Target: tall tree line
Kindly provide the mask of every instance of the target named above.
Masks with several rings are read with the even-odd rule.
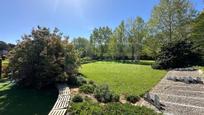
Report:
[[[96,28],[91,33],[88,45],[85,49],[90,52],[86,56],[99,59],[120,59],[124,60],[126,59],[130,59],[134,61],[138,61],[142,58],[150,59],[154,59],[158,54],[162,45],[163,44],[177,40],[185,39],[188,40],[193,40],[198,42],[200,46],[203,44],[202,35],[199,28],[202,28],[202,22],[203,12],[198,18],[198,13],[193,7],[192,3],[188,0],[160,0],[159,4],[155,6],[152,11],[151,18],[145,22],[141,17],[137,17],[134,19],[129,19],[125,21],[121,21],[121,23],[113,30],[107,26]]]

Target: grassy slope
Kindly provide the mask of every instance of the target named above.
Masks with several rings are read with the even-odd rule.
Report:
[[[40,91],[29,89],[23,89],[12,85],[7,81],[0,81],[0,115],[47,115],[49,111],[50,111],[56,100],[57,92],[55,91]]]
[[[107,84],[110,86],[111,90],[115,91],[117,93],[128,94],[132,94],[139,95],[143,94],[150,89],[159,82],[162,77],[165,76],[166,72],[166,71],[157,70],[153,70],[149,65],[126,64],[123,64],[115,62],[95,62],[97,63],[84,64],[81,69],[80,72],[85,75],[86,78],[90,80],[94,80],[96,83],[101,84]]]

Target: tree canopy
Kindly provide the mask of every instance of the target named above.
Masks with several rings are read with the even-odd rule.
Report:
[[[177,39],[185,39],[189,37],[190,32],[190,28],[188,24],[196,17],[196,12],[193,7],[192,3],[188,0],[160,0],[160,3],[154,7],[150,21],[150,22],[156,30],[157,33],[161,33],[162,31],[162,39],[165,41],[163,42],[170,41]]]
[[[201,48],[202,50],[203,48],[202,53],[203,59],[204,61],[204,11],[202,12],[201,13],[194,21],[192,25],[193,26],[192,39],[196,44],[196,46]]]
[[[19,41],[15,48],[11,51],[10,56],[10,62],[9,67],[13,74],[13,79],[15,79],[16,80],[18,84],[25,86],[32,86],[38,88],[46,87],[47,86],[53,84],[57,82],[64,82],[69,80],[69,77],[73,76],[77,73],[79,65],[79,60],[78,55],[74,49],[74,46],[70,43],[68,42],[68,38],[63,36],[59,31],[58,29],[53,29],[55,30],[51,31],[47,28],[42,27],[38,27],[38,28],[32,30],[31,34],[29,35],[25,35],[23,36],[21,41]]]
[[[178,41],[169,42],[165,43],[162,47],[158,57],[156,61],[156,63],[153,67],[155,68],[164,69],[174,68],[189,67],[196,65],[199,65],[197,64],[201,63],[201,52],[200,54],[201,49],[198,47],[194,47],[194,43],[188,40],[176,40]]]
[[[89,50],[91,50],[90,43],[88,39],[81,37],[77,37],[79,38],[74,38],[72,42],[72,44],[73,44],[75,48],[79,53],[82,58],[84,57],[89,56],[91,55],[91,51]]]

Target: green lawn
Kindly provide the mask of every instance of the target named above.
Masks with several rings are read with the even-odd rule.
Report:
[[[47,115],[48,113],[51,109],[55,102],[57,98],[57,91],[53,90],[43,91],[39,91],[32,89],[25,89],[17,87],[13,85],[9,82],[4,80],[1,80],[0,83],[0,115]]]
[[[166,72],[167,71],[161,70],[156,70],[152,69],[150,65],[129,64],[124,64],[115,62],[96,62],[94,63],[84,64],[80,70],[80,71],[88,80],[92,80],[96,82],[98,84],[108,84],[113,91],[117,93],[124,94],[130,94],[141,95],[152,88],[155,85],[165,76]]]
[[[204,66],[200,66],[199,69],[201,69],[204,73]]]
[[[202,70],[204,73],[204,66],[194,66],[194,68]]]

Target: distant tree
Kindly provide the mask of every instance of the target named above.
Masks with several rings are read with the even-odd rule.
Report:
[[[14,44],[10,43],[6,44],[8,45],[8,49],[9,51],[13,49],[15,46]]]
[[[156,6],[154,8],[150,22],[156,27],[157,33],[163,32],[162,33],[162,34],[164,42],[169,41],[171,41],[177,39],[185,39],[189,37],[190,33],[190,29],[189,24],[193,19],[196,15],[196,12],[192,6],[192,3],[188,0],[160,0],[160,3]]]
[[[141,17],[137,17],[134,21],[130,20],[129,21],[127,25],[127,31],[128,39],[131,49],[132,59],[136,61],[139,61],[140,57],[142,51],[143,43],[146,33],[146,29],[144,20]]]
[[[156,57],[159,53],[161,45],[158,39],[150,36],[148,37],[144,40],[144,45],[142,49],[142,55],[147,57],[151,59],[155,59]]]
[[[113,35],[116,39],[117,47],[117,56],[115,56],[121,59],[125,59],[127,47],[128,46],[127,41],[128,43],[126,32],[125,23],[123,20],[120,24],[115,30],[113,34]]]
[[[68,38],[62,36],[58,29],[54,29],[54,31],[51,31],[47,28],[38,27],[37,29],[33,29],[31,34],[29,35],[25,35],[23,36],[21,41],[18,42],[16,46],[10,53],[10,60],[9,67],[13,74],[13,79],[15,79],[18,84],[25,86],[41,88],[53,84],[57,82],[63,82],[68,81],[70,77],[74,76],[77,73],[79,65],[79,59],[73,45],[68,42]]]
[[[201,57],[200,50],[202,50],[198,47],[194,47],[194,46],[193,42],[186,40],[175,40],[177,41],[169,42],[168,42],[162,46],[160,53],[159,51],[159,56],[157,58],[155,65],[153,65],[154,68],[163,69],[175,68],[188,67],[196,65],[199,65],[201,61]]]
[[[109,55],[111,59],[115,59],[117,54],[117,38],[113,35],[112,35],[109,40],[108,43],[108,55]]]
[[[2,41],[0,41],[0,50],[6,50],[8,48],[7,43],[6,43]]]
[[[1,57],[3,50],[7,50],[8,48],[8,47],[7,43],[6,43],[2,41],[0,41],[0,57]]]
[[[0,41],[0,56],[4,55],[3,54],[3,51],[10,51],[13,47],[14,49],[15,45],[10,43],[7,44],[6,42],[2,41]]]
[[[99,51],[99,55],[102,59],[103,58],[105,53],[107,53],[107,45],[108,41],[110,38],[112,34],[112,31],[109,27],[105,26],[107,27],[103,27],[95,28],[92,33],[90,37],[90,42],[91,40],[92,47],[95,53],[95,55],[97,55],[97,51]]]
[[[195,43],[196,46],[201,48],[202,49],[201,52],[202,50],[203,59],[204,61],[204,11],[202,12],[201,13],[193,22],[192,27],[193,25],[192,39]]]
[[[74,38],[72,42],[75,47],[75,49],[79,51],[81,57],[91,56],[90,55],[90,43],[88,39],[81,37],[77,37],[79,38]]]

